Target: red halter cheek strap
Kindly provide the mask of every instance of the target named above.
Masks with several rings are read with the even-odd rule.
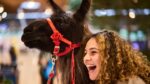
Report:
[[[52,39],[55,46],[54,47],[53,53],[54,55],[59,57],[62,56],[66,55],[67,54],[72,51],[71,64],[72,65],[71,68],[71,74],[72,72],[71,76],[72,80],[72,84],[75,84],[75,71],[74,56],[74,49],[80,46],[80,43],[76,44],[74,44],[70,41],[63,37],[63,36],[56,28],[51,20],[52,19],[47,18],[49,19],[45,19],[47,20],[49,25],[53,32],[53,34],[49,37]],[[67,44],[69,46],[67,47],[66,48],[63,52],[59,52],[60,47],[60,43],[61,41]],[[50,78],[51,78],[55,75],[53,74],[54,73],[50,74]],[[47,84],[50,84],[50,81],[48,81],[49,83]]]

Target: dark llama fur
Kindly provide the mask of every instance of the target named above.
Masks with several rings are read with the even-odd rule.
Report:
[[[74,14],[70,15],[68,14],[55,4],[53,0],[49,0],[49,1],[54,12],[50,18],[59,32],[63,35],[63,37],[69,40],[73,43],[77,43],[81,42],[85,34],[84,31],[84,24],[86,17],[87,14],[90,8],[91,2],[91,0],[82,0],[81,6],[80,7]],[[54,48],[54,44],[51,38],[49,37],[51,36],[53,32],[47,22],[46,19],[42,19],[44,20],[39,20],[35,21],[30,24],[25,28],[21,39],[27,47],[32,48],[37,48],[43,51],[49,52],[52,53]],[[78,55],[77,54],[80,48],[76,48],[74,53],[75,55],[75,84],[88,84],[91,82],[88,77],[88,74],[85,67],[82,62],[82,57]],[[59,70],[61,71],[62,75],[62,80],[60,81],[64,82],[61,84],[70,84],[71,82],[71,52],[66,55],[61,57],[57,60],[59,63]],[[60,52],[65,50],[67,44],[61,42],[60,47]]]

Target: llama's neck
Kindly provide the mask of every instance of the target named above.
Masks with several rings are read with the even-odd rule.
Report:
[[[55,66],[56,66],[57,70],[56,68],[56,74],[53,79],[53,84],[62,84],[62,74],[59,68],[59,63],[57,62]]]

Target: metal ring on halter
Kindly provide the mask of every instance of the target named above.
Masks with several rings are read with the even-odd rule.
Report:
[[[58,58],[57,56],[53,55],[51,57],[52,62],[55,63]]]

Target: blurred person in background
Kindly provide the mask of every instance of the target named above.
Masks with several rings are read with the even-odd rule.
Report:
[[[1,64],[0,73],[0,84],[17,84],[17,65],[16,60],[17,62],[16,58],[17,56],[14,46],[11,45],[8,51],[7,51],[10,57],[10,61],[12,62],[8,63],[5,63],[7,64],[3,63]],[[3,48],[2,51],[4,50]]]
[[[9,52],[11,60],[12,73],[12,77],[11,78],[14,83],[15,84],[17,84],[17,77],[18,73],[17,66],[17,54],[15,50],[14,46],[11,46]]]

